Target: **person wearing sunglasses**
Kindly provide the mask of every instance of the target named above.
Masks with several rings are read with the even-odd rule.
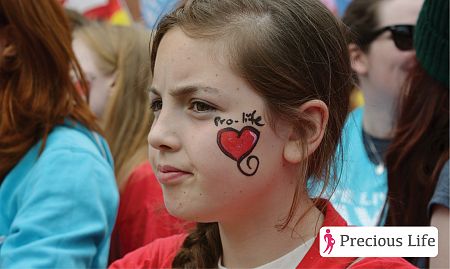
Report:
[[[425,0],[418,19],[414,35],[414,46],[416,50],[416,62],[414,67],[408,75],[398,102],[398,114],[393,138],[386,155],[386,165],[388,169],[388,199],[389,208],[387,212],[386,226],[425,226],[430,225],[438,228],[438,255],[430,259],[426,258],[408,257],[404,258],[420,268],[450,268],[449,253],[450,210],[449,187],[449,57],[449,0]]]
[[[384,224],[387,187],[387,170],[385,166],[385,152],[391,140],[396,110],[396,101],[403,83],[408,72],[413,66],[415,53],[413,46],[413,36],[414,28],[423,0],[353,0],[349,5],[343,17],[343,21],[349,28],[349,40],[348,47],[357,86],[363,93],[365,105],[356,109],[349,114],[343,134],[342,149],[337,154],[343,154],[343,162],[337,173],[340,179],[331,199],[333,203],[351,225],[371,226]]]
[[[375,31],[369,34],[365,37],[361,37],[360,42],[361,45],[368,45],[378,38],[378,37],[386,32],[390,32],[392,39],[396,48],[401,51],[409,51],[413,50],[413,43],[414,25],[410,24],[406,24],[402,25],[389,25]]]

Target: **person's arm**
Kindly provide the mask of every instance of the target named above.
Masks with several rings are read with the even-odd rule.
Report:
[[[88,151],[83,151],[75,149],[58,149],[51,152],[44,152],[30,172],[23,181],[23,185],[17,186],[14,204],[17,208],[12,222],[9,227],[9,231],[0,251],[0,268],[80,268],[105,267],[109,245],[109,237],[114,222],[118,200],[118,196],[112,169],[106,161]]]
[[[449,211],[450,206],[449,193],[449,161],[447,161],[441,170],[438,181],[436,185],[435,190],[428,206],[428,213],[430,217],[430,225],[437,227],[439,234],[439,243],[438,247],[439,251],[438,256],[434,258],[430,258],[430,268],[449,268],[449,220],[450,216]]]
[[[431,218],[431,225],[437,228],[439,233],[438,244],[439,253],[437,257],[433,258],[430,258],[430,269],[439,268],[450,268],[449,257],[449,227],[450,213],[449,208],[445,207],[441,205],[434,205]]]

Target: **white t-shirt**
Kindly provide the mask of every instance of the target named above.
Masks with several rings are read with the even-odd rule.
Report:
[[[260,266],[253,269],[277,269],[275,268],[291,269],[289,268],[295,269],[304,257],[309,250],[313,243],[315,239],[314,237],[309,240],[303,244],[302,244],[290,252],[279,258],[266,264]],[[221,257],[219,258],[218,265],[218,269],[228,269],[222,265]]]

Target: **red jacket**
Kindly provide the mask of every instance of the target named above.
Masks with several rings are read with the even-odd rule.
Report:
[[[125,268],[170,268],[173,260],[178,250],[185,239],[186,235],[177,235],[166,238],[157,240],[152,243],[133,252],[127,255],[122,259],[112,264],[108,269]],[[327,258],[320,256],[319,247],[320,238],[318,233],[313,244],[305,256],[296,268],[331,268],[335,269],[348,268],[358,258]],[[412,268],[416,268],[402,258],[364,258],[354,264],[350,267],[356,269],[365,268],[403,268],[407,269]],[[337,212],[328,201],[324,201],[326,206],[323,226],[347,226],[346,222]]]

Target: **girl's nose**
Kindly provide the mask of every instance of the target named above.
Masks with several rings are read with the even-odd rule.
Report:
[[[163,151],[177,151],[180,147],[180,141],[178,136],[177,129],[176,119],[171,120],[171,114],[161,110],[159,115],[155,118],[152,126],[148,135],[148,142],[150,146],[158,150]]]

